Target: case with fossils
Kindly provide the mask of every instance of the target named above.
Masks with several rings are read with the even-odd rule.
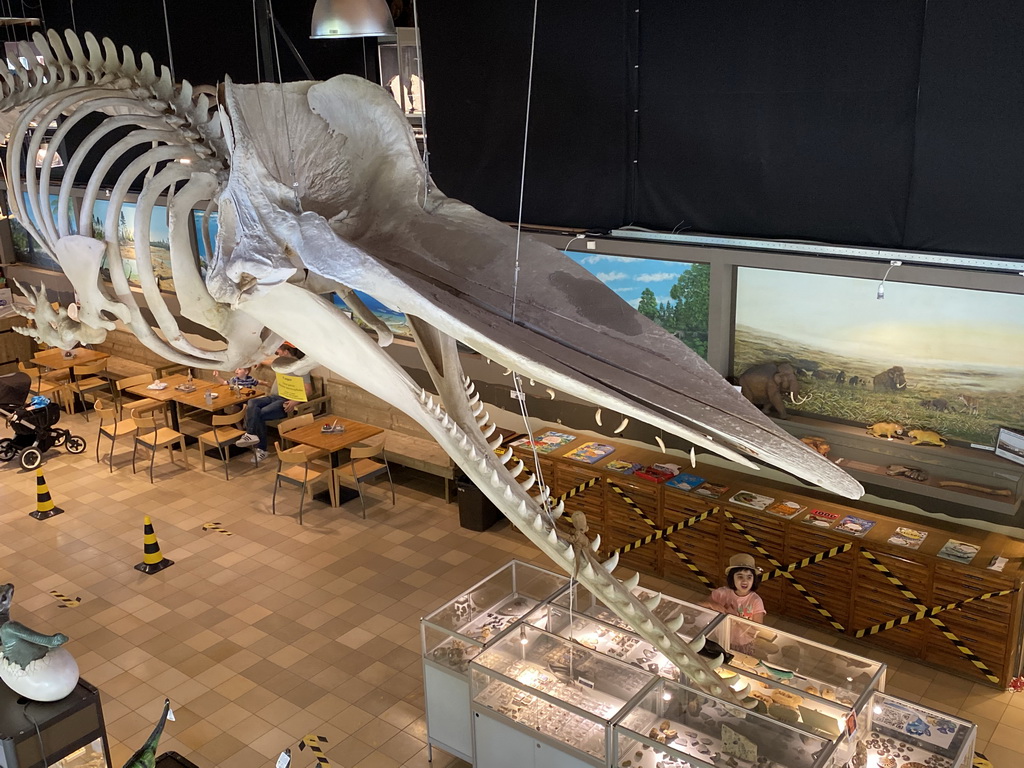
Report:
[[[661,594],[660,600],[653,609],[653,613],[664,622],[672,622],[682,615],[682,622],[677,633],[687,640],[691,640],[711,624],[719,615],[716,611]],[[596,619],[606,624],[633,632],[632,628],[586,589],[577,584],[571,586],[551,601],[551,605]],[[656,596],[657,592],[638,586],[631,591],[637,598],[645,602],[649,601]]]
[[[873,691],[884,689],[885,664],[854,655],[730,615],[726,615],[708,631],[708,636],[726,651],[726,663],[717,672],[734,687],[745,681],[750,685],[750,695],[758,700],[757,711],[809,733],[836,739],[843,733],[849,712],[862,712]]]
[[[566,764],[604,765],[613,750],[611,725],[627,707],[655,679],[649,672],[523,623],[475,657],[471,664],[473,709],[478,719],[488,719],[490,732],[496,727],[513,730],[531,739],[542,738],[575,761]],[[500,750],[503,743],[513,743],[514,739],[477,739],[477,759],[480,766],[493,764],[481,750]],[[630,725],[638,716],[626,716],[625,722]],[[493,760],[503,764],[497,754]]]
[[[614,728],[616,743],[615,761],[609,764],[622,768],[831,768],[834,743],[823,737],[810,734],[761,714],[717,699],[685,685],[660,678]]]
[[[421,637],[424,671],[424,688],[428,738],[430,743],[472,763],[472,742],[468,664],[477,654],[523,616],[566,586],[569,578],[528,564],[513,560],[421,620]]]
[[[844,765],[845,768],[968,768],[972,765],[976,738],[976,726],[969,722],[881,692],[874,692],[869,696],[868,705],[858,717],[858,726],[853,739],[853,754]]]

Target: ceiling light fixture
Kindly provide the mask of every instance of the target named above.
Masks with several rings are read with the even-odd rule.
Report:
[[[310,39],[322,39],[364,37],[395,37],[397,33],[388,4],[381,0],[317,0],[312,17]]]

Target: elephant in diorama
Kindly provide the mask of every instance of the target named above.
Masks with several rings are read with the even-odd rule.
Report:
[[[790,363],[764,363],[747,369],[738,379],[741,389],[741,394],[753,404],[761,407],[766,414],[773,408],[781,419],[788,418],[784,398],[788,395],[793,405],[799,405],[806,401],[808,397],[798,400],[800,384],[797,378],[795,369]]]
[[[894,366],[889,369],[873,377],[873,389],[876,391],[898,391],[906,388],[907,384],[903,367],[899,366]]]

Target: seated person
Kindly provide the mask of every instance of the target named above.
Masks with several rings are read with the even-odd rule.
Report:
[[[252,399],[247,403],[244,421],[246,433],[235,442],[238,447],[254,446],[253,462],[257,463],[267,458],[267,422],[284,418],[294,412],[298,402],[286,399],[278,394],[278,385],[275,379],[269,395]],[[290,344],[284,343],[275,351],[275,356],[300,360],[305,356],[302,351]],[[312,396],[312,386],[310,376],[306,374],[302,377],[307,397]]]
[[[256,379],[251,372],[253,368],[244,366],[235,369],[235,375],[226,381],[218,371],[214,371],[213,376],[220,384],[224,384],[241,389],[254,389],[259,385],[267,386],[266,382]]]

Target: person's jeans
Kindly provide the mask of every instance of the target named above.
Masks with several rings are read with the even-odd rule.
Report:
[[[285,398],[277,395],[270,395],[253,399],[248,402],[244,422],[247,433],[255,435],[259,438],[258,447],[262,450],[267,450],[267,421],[285,418],[287,414],[284,409]]]

